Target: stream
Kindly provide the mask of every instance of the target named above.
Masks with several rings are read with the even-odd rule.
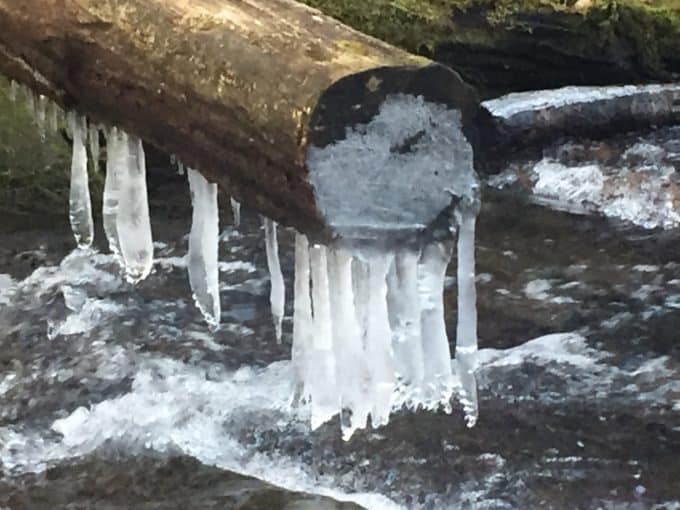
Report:
[[[479,420],[473,428],[466,427],[461,406],[454,400],[452,412],[399,411],[384,428],[359,430],[348,442],[342,440],[338,417],[310,432],[308,408],[290,406],[294,231],[279,228],[281,262],[288,295],[282,344],[277,344],[271,316],[264,234],[259,216],[244,209],[239,229],[232,227],[227,197],[221,197],[220,258],[221,330],[212,333],[192,302],[185,261],[192,210],[185,178],[163,169],[150,169],[150,197],[155,259],[151,277],[134,286],[126,282],[105,246],[103,231],[96,231],[93,250],[75,250],[67,217],[25,218],[0,228],[0,509],[96,508],[103,509],[144,508],[333,509],[337,508],[510,509],[542,508],[680,509],[680,229],[674,221],[680,206],[674,191],[680,166],[677,127],[656,132],[593,143],[570,142],[546,149],[544,160],[513,166],[484,189],[476,243],[479,326]],[[644,206],[626,216],[606,205],[626,194],[606,180],[617,175],[654,195],[639,198]],[[589,165],[605,176],[597,193],[583,197],[573,190],[593,181],[594,171],[571,171],[575,178],[559,180],[564,190],[546,178],[546,164],[579,169]],[[453,350],[456,328],[456,260],[449,267],[445,293],[447,330]]]

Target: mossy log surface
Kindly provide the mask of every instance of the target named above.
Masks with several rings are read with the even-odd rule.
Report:
[[[513,91],[532,90],[570,85],[596,85],[664,81],[677,81],[680,76],[680,0],[349,0],[302,0],[357,29],[412,52],[423,55],[450,66],[461,74],[466,81],[476,86],[485,98]]]
[[[329,237],[328,224],[318,210],[305,162],[308,143],[330,143],[329,135],[344,136],[345,127],[370,118],[387,94],[404,93],[424,96],[462,108],[464,116],[475,116],[480,110],[473,91],[454,72],[359,32],[300,3],[289,0],[68,0],[53,2],[39,0],[0,0],[0,73],[23,82],[35,91],[102,124],[116,125],[143,138],[219,183],[228,193],[263,214],[319,238]],[[322,104],[325,91],[333,89],[328,101],[343,108]],[[340,111],[340,118],[327,114]],[[310,127],[314,116],[318,125]]]

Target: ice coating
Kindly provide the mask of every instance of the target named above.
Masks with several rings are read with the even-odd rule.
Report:
[[[478,203],[468,204],[468,200],[463,200],[456,211],[458,223],[457,264],[458,294],[457,306],[458,310],[456,352],[455,357],[461,388],[461,401],[464,408],[467,425],[471,427],[475,424],[478,416],[477,387],[475,372],[477,365],[477,322],[475,272],[475,227],[476,217],[479,207]]]
[[[233,223],[236,227],[240,227],[241,217],[241,213],[240,211],[241,207],[240,203],[232,197],[230,200],[230,204],[232,209],[232,213]]]
[[[302,234],[297,233],[295,240],[295,270],[294,293],[295,297],[294,304],[292,358],[295,376],[294,384],[295,390],[293,398],[294,403],[304,396],[306,397],[305,388],[305,381],[309,382],[307,375],[307,358],[310,352],[313,332],[312,311],[310,288],[310,269],[309,246],[307,238]]]
[[[306,161],[318,206],[328,224],[340,235],[347,238],[370,238],[383,236],[385,232],[414,233],[428,226],[451,202],[451,191],[458,196],[468,195],[476,184],[477,178],[473,170],[473,153],[471,145],[463,134],[461,112],[411,95],[396,94],[387,96],[376,115],[366,124],[357,125],[347,129],[345,138],[322,148],[314,146],[309,147]]]
[[[69,125],[73,138],[69,202],[69,217],[71,226],[76,242],[80,248],[86,248],[92,245],[94,234],[92,214],[87,168],[87,155],[85,147],[85,129],[86,122],[84,118],[78,117],[74,114],[69,114]]]
[[[277,229],[277,223],[270,219],[266,218],[263,221],[264,225],[267,263],[270,276],[270,301],[277,342],[281,343],[282,333],[282,323],[284,314],[285,298],[285,286],[281,269],[278,250]]]
[[[104,230],[106,235],[110,250],[116,259],[122,264],[120,257],[120,244],[117,226],[118,205],[120,194],[120,180],[127,157],[127,135],[122,131],[114,127],[107,132],[106,145],[107,154],[106,165],[106,174],[103,195],[103,208],[102,213]]]
[[[193,210],[191,231],[189,236],[188,269],[190,283],[195,303],[210,326],[215,329],[219,327],[221,313],[219,287],[218,249],[219,241],[219,214],[217,192],[217,185],[209,182],[198,172],[190,168],[187,170]]]
[[[146,180],[146,171],[145,158],[141,140],[133,135],[128,135],[121,145],[122,166],[118,175],[119,192],[116,216],[116,229],[120,250],[121,259],[125,270],[126,279],[131,283],[136,283],[147,277],[152,269],[153,261],[153,244],[149,213]]]

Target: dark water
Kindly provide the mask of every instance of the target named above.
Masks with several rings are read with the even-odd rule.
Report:
[[[69,253],[74,245],[65,219],[32,229],[38,219],[5,225],[0,242],[0,285],[0,359],[0,508],[352,508],[304,492],[354,500],[368,508],[632,508],[680,509],[680,262],[677,231],[646,231],[592,216],[576,216],[531,204],[521,192],[487,190],[477,233],[480,355],[480,419],[473,429],[466,428],[459,405],[450,413],[398,412],[385,428],[357,432],[350,442],[342,442],[337,419],[310,433],[305,410],[288,408],[291,320],[284,321],[284,344],[276,345],[269,309],[265,254],[259,218],[246,212],[244,226],[237,232],[225,216],[221,247],[223,327],[216,335],[208,332],[192,302],[181,258],[185,254],[190,212],[182,178],[174,177],[153,190],[152,204],[157,263],[151,277],[134,288],[123,282],[113,261],[105,253]],[[293,286],[292,231],[280,233],[283,268],[288,290]],[[455,342],[455,263],[451,265],[446,294],[449,337]],[[278,489],[253,477],[293,490]]]

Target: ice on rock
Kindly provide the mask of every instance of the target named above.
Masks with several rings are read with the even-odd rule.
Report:
[[[241,211],[240,213],[241,206],[240,202],[239,202],[233,198],[230,198],[230,202],[232,210],[232,214],[233,222],[234,226],[239,227],[241,220]]]
[[[90,154],[92,161],[93,169],[96,173],[99,169],[100,149],[99,128],[96,124],[90,123],[88,127],[88,142]]]
[[[126,279],[131,283],[136,283],[147,277],[152,269],[153,261],[153,244],[149,213],[146,180],[146,171],[145,158],[141,140],[133,135],[128,135],[121,142],[120,153],[122,165],[117,175],[118,193],[118,203],[115,214],[115,230],[120,251],[121,260],[125,271]]]
[[[263,220],[265,233],[266,253],[267,261],[270,277],[270,301],[277,342],[281,343],[282,333],[282,323],[284,314],[285,298],[285,286],[279,260],[277,233],[277,223],[270,219],[264,218]]]
[[[91,246],[94,235],[87,167],[87,155],[85,147],[85,129],[86,122],[84,118],[71,114],[69,118],[69,125],[73,138],[69,203],[69,215],[71,227],[76,241],[80,248],[86,248]]]
[[[322,245],[315,245],[310,250],[310,261],[312,280],[313,323],[311,344],[309,350],[305,352],[307,361],[305,373],[308,382],[305,386],[305,392],[310,395],[312,412],[311,421],[312,430],[329,420],[340,411],[339,393],[336,384],[336,360],[333,345],[327,259],[327,248]]]
[[[478,416],[477,387],[475,373],[477,366],[477,321],[475,275],[475,224],[479,206],[477,201],[471,202],[463,198],[456,211],[458,225],[457,262],[458,296],[457,308],[458,312],[456,351],[456,361],[457,371],[461,388],[461,402],[463,405],[467,424],[470,428],[475,424]]]
[[[418,289],[420,308],[420,319],[424,372],[423,379],[421,401],[426,408],[433,409],[438,407],[442,403],[447,406],[451,393],[453,384],[451,365],[451,357],[445,325],[443,300],[444,280],[446,269],[450,260],[453,246],[451,241],[434,241],[426,245],[423,249],[419,263],[418,274]]]
[[[191,231],[189,238],[188,268],[189,278],[195,303],[211,327],[218,328],[221,314],[219,288],[218,252],[219,238],[219,214],[217,192],[217,185],[209,182],[198,172],[189,168],[188,174],[193,210]]]

